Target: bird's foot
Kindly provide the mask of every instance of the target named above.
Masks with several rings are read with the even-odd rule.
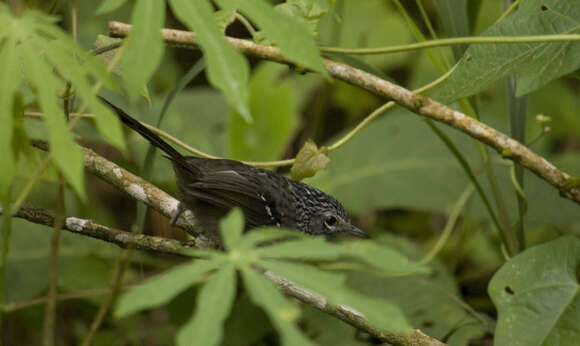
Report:
[[[171,218],[170,223],[173,226],[175,226],[177,222],[177,221],[183,212],[187,209],[182,202],[179,202],[177,210],[174,216]]]

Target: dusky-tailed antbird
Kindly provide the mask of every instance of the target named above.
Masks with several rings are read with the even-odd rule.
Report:
[[[176,221],[180,213],[186,209],[190,209],[200,221],[201,226],[211,234],[218,234],[219,219],[227,213],[231,208],[238,207],[243,211],[246,222],[246,230],[262,226],[275,226],[296,229],[306,234],[331,236],[342,233],[348,233],[359,237],[368,238],[367,233],[352,225],[349,217],[343,206],[333,197],[304,183],[290,179],[271,171],[247,165],[238,161],[226,159],[209,159],[183,155],[157,135],[121,109],[102,98],[100,99],[112,108],[123,123],[140,134],[153,145],[163,151],[172,163],[177,178],[180,206],[172,219],[172,223]]]

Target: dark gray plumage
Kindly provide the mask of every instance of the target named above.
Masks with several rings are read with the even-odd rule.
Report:
[[[235,206],[241,208],[245,216],[247,229],[263,226],[277,226],[297,229],[305,233],[315,235],[332,235],[345,232],[361,237],[369,237],[366,233],[351,224],[348,215],[341,204],[335,199],[319,190],[301,182],[295,181],[270,171],[246,165],[238,161],[223,159],[208,159],[182,155],[162,139],[119,108],[102,99],[107,104],[116,112],[122,122],[140,134],[155,146],[164,151],[173,164],[180,196],[181,206],[192,210],[200,220],[206,230],[217,233],[219,219]]]

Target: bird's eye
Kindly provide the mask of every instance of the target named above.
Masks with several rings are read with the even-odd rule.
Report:
[[[337,221],[336,217],[332,216],[328,216],[325,220],[324,222],[327,227],[331,227],[335,225]]]

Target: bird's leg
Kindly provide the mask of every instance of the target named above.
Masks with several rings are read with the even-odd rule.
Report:
[[[174,216],[171,218],[170,223],[173,226],[175,226],[177,222],[177,221],[183,212],[187,209],[183,203],[179,201],[177,210]]]

